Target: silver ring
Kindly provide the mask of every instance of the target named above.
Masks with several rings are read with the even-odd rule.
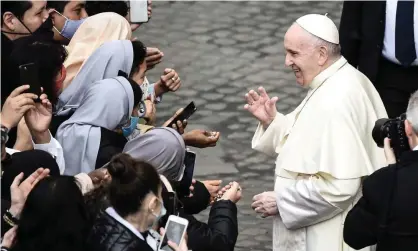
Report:
[[[176,80],[174,77],[170,79],[173,81],[177,81]]]

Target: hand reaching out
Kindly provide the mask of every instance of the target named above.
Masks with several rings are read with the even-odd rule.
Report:
[[[277,111],[275,105],[278,99],[276,96],[270,99],[268,95],[263,87],[258,87],[259,94],[253,90],[250,90],[245,96],[247,103],[244,107],[244,109],[248,110],[253,116],[257,118],[266,129],[274,119],[276,115]]]
[[[195,147],[199,148],[203,148],[212,147],[216,146],[218,139],[219,141],[220,133],[218,132],[211,132],[200,129],[196,129],[191,131],[184,134],[183,137],[184,140],[186,145]]]
[[[38,182],[44,178],[49,175],[49,169],[39,168],[26,179],[22,182],[21,182],[24,176],[23,172],[16,176],[10,188],[11,192],[11,206],[10,211],[14,217],[18,218],[23,207],[26,201],[27,197],[30,192]]]

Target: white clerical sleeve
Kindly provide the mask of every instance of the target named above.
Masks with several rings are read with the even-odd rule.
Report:
[[[287,229],[296,229],[309,226],[329,219],[342,212],[348,208],[355,198],[361,185],[361,178],[344,180],[336,179],[326,173],[322,173],[317,175],[313,175],[306,179],[297,180],[293,186],[287,188],[277,195],[277,204],[281,218]]]
[[[34,149],[46,151],[52,155],[56,161],[60,170],[60,174],[63,174],[65,169],[65,161],[62,147],[58,141],[51,135],[51,139],[49,143],[43,144],[36,144],[33,142]]]
[[[296,110],[291,113],[286,115],[277,112],[275,119],[270,124],[266,130],[260,122],[258,126],[252,140],[252,148],[256,150],[264,153],[271,156],[275,156],[279,153],[280,149],[284,143],[283,140],[289,133],[289,131],[293,124],[295,119]]]

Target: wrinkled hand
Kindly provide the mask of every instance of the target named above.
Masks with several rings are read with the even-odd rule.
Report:
[[[49,128],[52,118],[52,105],[48,99],[46,94],[42,94],[40,98],[41,102],[35,104],[33,108],[28,110],[25,114],[25,121],[31,133],[43,133],[49,130]]]
[[[179,108],[181,109],[177,110],[173,116],[163,124],[163,127],[170,127],[178,131],[180,135],[184,134],[184,129],[186,128],[187,124],[187,120],[179,121],[181,120],[175,121],[177,122],[170,124],[172,125],[168,124],[175,119],[183,110],[183,108]]]
[[[18,218],[23,208],[26,201],[28,195],[33,188],[38,182],[44,178],[49,175],[49,169],[39,168],[26,179],[21,183],[24,176],[23,172],[16,176],[10,188],[11,194],[11,205],[10,212],[17,218]]]
[[[220,199],[221,200],[229,200],[233,202],[234,203],[236,203],[241,199],[242,195],[242,190],[240,186],[237,182],[234,181],[229,189],[224,193]]]
[[[155,88],[156,96],[160,96],[165,93],[170,91],[173,92],[177,91],[180,87],[181,86],[181,82],[180,78],[178,74],[175,70],[168,68],[167,67],[164,71],[163,75],[161,76],[159,81],[155,84]]]
[[[253,116],[257,118],[266,129],[274,119],[276,115],[277,111],[275,105],[278,99],[276,96],[270,99],[268,95],[263,87],[259,87],[258,91],[259,91],[260,95],[256,92],[254,90],[250,90],[245,96],[247,103],[244,107],[244,109],[248,110]]]
[[[25,85],[17,88],[12,92],[6,100],[3,106],[1,114],[1,124],[10,129],[15,127],[19,122],[26,112],[31,109],[34,108],[35,104],[34,100],[35,100],[39,97],[32,93],[22,93],[29,89],[29,85]]]
[[[105,183],[107,183],[111,181],[111,176],[108,172],[107,168],[102,168],[104,167],[97,169],[89,173],[88,174],[88,175],[91,179],[95,188],[96,188]]]
[[[145,60],[147,65],[147,71],[153,68],[158,64],[161,63],[164,56],[164,53],[157,48],[153,47],[147,47],[146,50],[146,56]]]
[[[217,196],[217,195],[221,188],[220,185],[221,187],[222,180],[206,180],[204,181],[200,181],[203,183],[210,194],[212,198]]]
[[[17,226],[14,226],[14,227],[7,231],[4,235],[2,240],[1,247],[8,248],[6,249],[10,249],[14,246],[16,239],[16,234]]]
[[[384,151],[386,159],[388,165],[397,163],[396,162],[396,158],[393,149],[390,144],[390,140],[389,138],[385,138],[384,141]]]
[[[220,133],[218,132],[211,132],[200,129],[196,129],[191,131],[184,134],[183,133],[183,138],[185,142],[186,145],[195,147],[199,148],[203,148],[212,147],[216,146],[218,139],[219,141]]]
[[[179,246],[175,243],[169,240],[168,241],[168,246],[169,246],[175,251],[188,251],[187,242],[187,231],[181,241]],[[164,228],[160,228],[160,235],[163,237],[165,233],[165,229]]]
[[[276,200],[276,194],[273,190],[268,192],[264,192],[260,194],[254,196],[253,199],[252,207],[255,211],[257,213],[261,214],[261,217],[264,218],[271,216],[277,215],[279,213]]]

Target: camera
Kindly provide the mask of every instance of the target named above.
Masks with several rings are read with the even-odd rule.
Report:
[[[404,123],[406,119],[406,114],[403,114],[397,118],[393,119],[389,119],[385,118],[379,119],[375,122],[375,125],[372,131],[372,136],[374,140],[378,147],[384,147],[384,138],[388,137],[390,139],[391,145],[394,151],[396,159],[399,161],[400,156],[403,152],[410,151],[410,148],[408,143],[408,139],[405,133],[405,125]]]

